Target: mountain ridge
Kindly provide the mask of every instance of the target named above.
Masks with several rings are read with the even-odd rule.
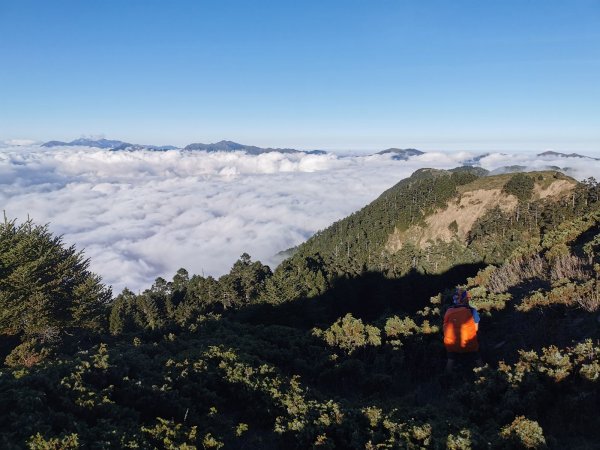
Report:
[[[171,145],[159,146],[151,145],[133,144],[118,140],[80,138],[69,142],[57,141],[49,141],[41,144],[41,147],[50,148],[68,146],[66,147],[78,146],[105,149],[109,149],[115,151],[119,151],[128,150],[128,151],[145,149],[161,151],[175,149],[179,148]]]
[[[365,271],[374,270],[389,272],[389,276],[401,276],[413,269],[434,273],[448,269],[457,264],[499,263],[535,229],[539,229],[540,214],[554,215],[568,204],[567,195],[580,185],[570,177],[555,171],[508,174],[490,176],[479,168],[468,166],[451,170],[420,169],[380,195],[376,200],[347,217],[318,232],[306,242],[297,247],[295,254],[275,270],[275,276],[280,270],[287,273],[281,277],[292,276],[293,270],[290,266],[309,258],[322,260],[323,277],[330,279],[340,276],[356,276]],[[460,220],[465,209],[474,215],[467,221]],[[501,198],[506,207],[500,207]],[[446,211],[451,205],[453,213]]]
[[[218,142],[209,144],[195,143],[190,144],[184,147],[184,150],[189,151],[223,152],[232,152],[239,151],[244,152],[250,155],[258,155],[266,153],[275,153],[273,152],[288,154],[302,153],[309,154],[318,154],[316,155],[326,154],[327,152],[320,150],[299,150],[287,148],[265,148],[237,143],[232,141],[222,140]]]
[[[596,158],[588,156],[575,153],[571,153],[569,154],[553,151],[546,151],[541,153],[537,154],[538,157],[549,157],[572,158],[580,158],[585,159],[600,160],[600,158]]]

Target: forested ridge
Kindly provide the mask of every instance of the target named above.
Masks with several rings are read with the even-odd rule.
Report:
[[[6,220],[0,226],[0,360],[0,448],[66,449],[71,448],[451,448],[598,448],[600,437],[600,355],[600,186],[593,178],[579,183],[555,171],[488,176],[480,169],[460,168],[451,171],[419,170],[352,215],[315,234],[274,270],[244,253],[223,277],[192,275],[182,268],[169,281],[161,278],[139,295],[127,289],[115,296],[89,268],[89,260],[43,226]],[[467,287],[482,317],[480,337],[485,368],[461,368],[450,376],[444,374],[445,355],[441,337],[441,319],[455,286]],[[470,221],[450,221],[439,237],[430,238],[432,227],[451,211],[479,211]],[[477,209],[481,191],[494,192],[499,204]],[[402,246],[390,244],[394,235]]]

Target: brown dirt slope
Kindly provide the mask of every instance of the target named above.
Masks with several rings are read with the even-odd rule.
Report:
[[[513,174],[505,174],[496,176],[483,177],[459,188],[459,195],[449,202],[445,208],[437,210],[426,218],[424,225],[415,225],[404,231],[395,230],[389,237],[387,247],[392,252],[398,251],[404,243],[409,242],[423,248],[438,240],[449,242],[455,239],[465,241],[474,223],[488,211],[497,206],[506,211],[513,210],[517,205],[518,201],[516,197],[502,192],[502,188]],[[532,172],[535,182],[533,199],[556,198],[567,196],[578,182],[557,172]],[[455,221],[457,225],[457,232],[451,231],[450,224]]]

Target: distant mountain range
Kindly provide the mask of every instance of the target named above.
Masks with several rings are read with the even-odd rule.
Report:
[[[321,150],[300,150],[289,148],[265,148],[251,145],[247,145],[227,140],[222,140],[215,143],[193,143],[186,146],[182,150],[187,151],[226,152],[244,152],[250,155],[257,155],[276,152],[286,154],[294,154],[301,153],[315,155],[322,155],[328,152]],[[107,149],[114,151],[124,151],[147,150],[165,151],[179,148],[174,146],[162,146],[135,144],[117,140],[80,138],[69,142],[57,141],[48,141],[40,146],[48,148],[68,146],[69,147],[80,146]],[[392,148],[375,153],[379,155],[392,154],[392,159],[397,160],[407,160],[413,156],[418,156],[426,153],[419,150],[411,148],[406,149]]]
[[[49,141],[40,146],[48,148],[67,146],[69,147],[80,146],[107,149],[114,151],[152,150],[159,151],[178,149],[178,147],[168,145],[162,146],[135,144],[117,140],[79,138],[70,142],[56,141]],[[263,148],[255,146],[241,144],[231,141],[223,140],[219,142],[210,144],[196,143],[188,145],[183,149],[187,151],[226,152],[240,151],[252,155],[256,155],[275,152],[286,153],[326,154],[326,151],[318,150],[304,151],[295,149]]]
[[[242,144],[227,140],[222,140],[218,142],[206,144],[202,143],[193,143],[186,146],[182,150],[189,151],[226,152],[244,152],[250,155],[257,155],[276,152],[287,154],[293,154],[300,153],[316,155],[326,154],[328,152],[321,150],[300,150],[288,148],[266,148]],[[162,146],[138,144],[134,144],[118,140],[80,138],[69,142],[58,141],[54,140],[46,142],[40,146],[48,148],[82,146],[119,151],[128,151],[145,150],[164,151],[178,149],[179,147],[168,145]],[[405,161],[415,156],[419,156],[427,153],[417,149],[411,148],[402,149],[398,148],[389,148],[378,152],[374,155],[392,155],[393,160]],[[575,153],[568,154],[552,151],[546,151],[536,155],[542,158],[579,158],[599,161],[600,159]],[[490,153],[484,153],[460,162],[467,166],[479,165],[482,159],[490,155]],[[518,166],[515,170],[522,170]]]
[[[289,148],[265,148],[251,145],[247,145],[227,140],[222,140],[215,143],[193,143],[186,146],[182,150],[187,151],[224,152],[244,152],[250,155],[257,155],[276,152],[286,154],[295,154],[300,153],[316,155],[322,155],[328,152],[321,150],[300,150]],[[73,147],[78,146],[89,147],[119,151],[151,150],[162,151],[176,149],[179,147],[171,146],[162,146],[134,144],[118,140],[98,139],[81,138],[69,142],[57,141],[48,141],[40,146],[48,148],[59,147]],[[392,159],[405,161],[414,156],[418,156],[424,154],[425,152],[412,148],[404,149],[394,148],[390,148],[376,153],[378,155],[392,154]]]
[[[216,143],[207,144],[199,143],[193,143],[185,147],[184,150],[191,151],[222,152],[232,152],[239,151],[244,152],[250,155],[256,155],[275,152],[288,154],[291,153],[319,154],[326,154],[326,152],[321,150],[315,150],[307,151],[285,148],[284,149],[278,148],[263,148],[255,146],[241,144],[231,141],[223,140]]]
[[[121,141],[115,140],[100,139],[96,140],[84,138],[80,138],[70,142],[56,141],[50,141],[43,144],[40,146],[50,148],[54,147],[63,146],[83,146],[100,148],[105,149],[112,149],[123,145],[127,145],[127,143]]]
[[[116,150],[114,151],[127,150],[125,151],[148,149],[152,150],[163,151],[177,149],[177,147],[169,145],[163,146],[133,144],[117,140],[97,139],[97,140],[85,138],[80,138],[70,142],[56,141],[50,141],[43,144],[40,146],[49,148],[63,146],[81,146],[105,149]]]

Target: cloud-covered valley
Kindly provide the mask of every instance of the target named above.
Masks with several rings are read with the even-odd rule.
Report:
[[[74,244],[91,259],[91,268],[118,292],[126,286],[134,290],[145,290],[158,275],[169,279],[179,267],[184,267],[193,273],[218,276],[227,272],[243,251],[268,264],[274,264],[277,252],[299,244],[316,231],[360,208],[375,198],[383,191],[421,167],[452,168],[477,155],[472,153],[427,153],[405,161],[393,160],[391,155],[351,156],[267,153],[255,156],[238,153],[187,152],[178,150],[117,152],[86,148],[56,148],[49,150],[37,146],[21,147],[8,146],[0,149],[0,200],[7,216],[22,221],[29,215],[36,223],[48,223],[52,232],[63,235],[66,244]],[[489,171],[514,164],[539,169],[550,166],[569,167],[569,174],[580,179],[600,175],[600,161],[576,158],[537,158],[532,154],[508,154],[494,153],[479,159],[479,164]]]

